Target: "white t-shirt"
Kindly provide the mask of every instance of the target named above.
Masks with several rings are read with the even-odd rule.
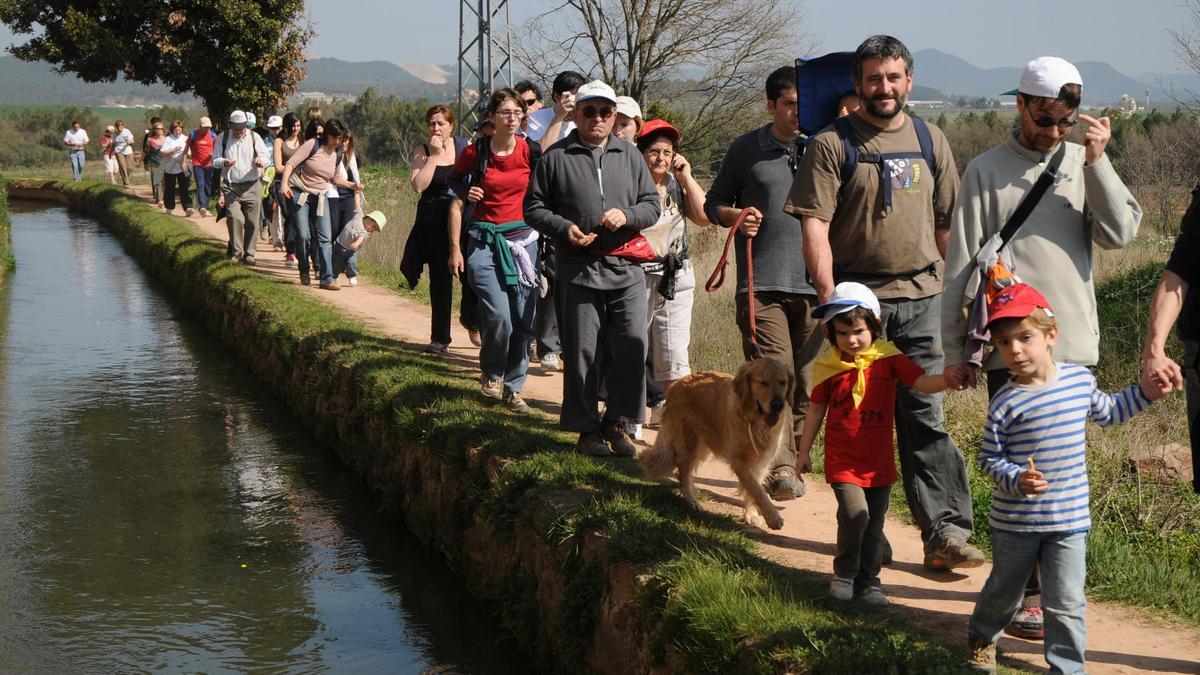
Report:
[[[64,136],[64,143],[70,145],[70,150],[83,149],[74,147],[76,145],[89,143],[89,139],[87,131],[81,128],[79,130],[69,129]]]
[[[129,129],[125,127],[114,139],[114,154],[129,155],[134,153],[132,145],[134,141],[134,137]]]
[[[548,128],[552,124],[554,116],[554,108],[550,106],[536,111],[528,116],[527,138],[540,143],[546,147],[566,137],[576,126],[574,122],[569,119],[563,121],[558,138],[549,143],[542,143],[542,139]]]
[[[178,174],[183,172],[182,160],[188,137],[182,134],[177,135],[169,135],[164,139],[160,150],[161,156],[161,167],[165,173],[172,174]]]

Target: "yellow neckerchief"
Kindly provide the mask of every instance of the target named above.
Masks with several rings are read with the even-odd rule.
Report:
[[[902,353],[892,342],[877,339],[870,347],[857,353],[853,362],[842,361],[839,349],[828,347],[814,363],[814,386],[843,372],[857,369],[857,380],[852,390],[852,395],[855,407],[859,407],[866,393],[866,370],[877,360]]]

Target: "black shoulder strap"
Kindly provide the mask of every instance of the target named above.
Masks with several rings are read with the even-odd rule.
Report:
[[[937,161],[933,149],[933,140],[927,124],[922,118],[914,116],[910,116],[914,126],[914,130],[917,136],[922,157],[933,176],[935,193],[936,193],[937,177]]]
[[[1053,184],[1065,153],[1066,143],[1060,142],[1059,147],[1031,189],[1008,219],[1000,232],[1001,243],[1001,249],[1010,241],[1036,206],[1049,187]]]
[[[482,185],[489,163],[491,151],[490,137],[483,136],[476,141],[477,165],[477,170],[474,185]]]
[[[851,179],[859,161],[858,139],[850,120],[849,115],[835,119],[834,126],[836,131],[843,144],[844,158],[841,167],[841,182],[843,186]]]

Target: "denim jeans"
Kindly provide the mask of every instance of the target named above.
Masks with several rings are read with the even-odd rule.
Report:
[[[335,242],[332,247],[332,255],[333,277],[336,279],[342,272],[346,273],[347,278],[354,278],[358,276],[356,251],[351,250],[344,247],[339,243]]]
[[[1044,655],[1053,673],[1084,673],[1086,633],[1084,584],[1086,575],[1086,532],[1017,534],[992,528],[992,537],[994,557],[992,570],[980,594],[970,620],[970,630],[979,637],[994,643],[1021,606],[1026,583],[1035,564],[1040,566],[1042,581],[1042,604],[1045,626]]]
[[[292,219],[296,226],[296,253],[299,271],[304,275],[310,272],[310,256],[316,259],[320,283],[329,283],[333,280],[332,262],[331,215],[327,207],[323,215],[318,215],[318,195],[310,195],[302,206],[299,202],[300,196],[304,193],[297,188],[293,190],[293,198],[291,203]]]
[[[73,177],[74,181],[81,181],[84,167],[85,153],[83,149],[74,149],[69,152],[69,156],[72,168]]]
[[[972,505],[964,458],[943,427],[942,394],[927,395],[900,385],[896,389],[895,421],[901,474],[908,505],[921,532],[926,552],[938,550],[952,537],[967,541],[972,529]],[[882,324],[886,338],[928,373],[942,372],[943,364],[940,318],[941,294],[921,299],[886,299],[881,301]]]
[[[482,373],[490,379],[503,378],[505,391],[520,392],[526,378],[529,362],[529,346],[534,336],[534,322],[538,289],[521,285],[506,287],[491,247],[471,237],[467,263],[469,279],[478,299],[482,345],[479,359]],[[536,269],[537,258],[537,240],[525,247]]]
[[[195,180],[195,189],[196,207],[202,209],[208,210],[211,202],[214,168],[211,166],[199,166],[193,165],[192,170],[193,176]]]

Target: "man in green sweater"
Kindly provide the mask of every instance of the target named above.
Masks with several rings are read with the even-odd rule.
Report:
[[[1007,245],[1006,261],[1020,280],[1042,291],[1053,308],[1060,333],[1054,351],[1055,361],[1093,367],[1098,361],[1099,329],[1092,268],[1093,244],[1104,249],[1120,249],[1135,239],[1143,211],[1117,174],[1104,151],[1112,135],[1107,116],[1096,119],[1078,112],[1082,94],[1082,77],[1071,63],[1056,57],[1041,57],[1026,64],[1018,89],[1008,93],[1017,95],[1018,128],[1005,142],[971,160],[963,176],[951,223],[946,257],[944,301],[942,307],[943,344],[947,371],[969,374],[963,384],[975,386],[974,370],[951,368],[967,361],[967,312],[964,293],[977,282],[975,258],[986,242],[999,233],[1063,143],[1066,148],[1056,178]],[[1036,572],[1027,589],[1026,606],[1017,616],[1009,631],[1022,637],[1040,638],[1042,631]],[[1011,375],[995,352],[984,360],[989,397],[1003,385]],[[1084,146],[1065,141],[1074,126],[1085,125]]]

